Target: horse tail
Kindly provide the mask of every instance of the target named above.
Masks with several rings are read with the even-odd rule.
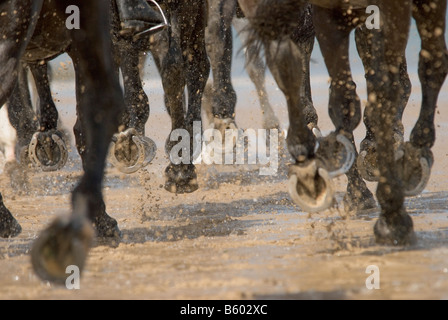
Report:
[[[249,23],[245,30],[247,35],[246,40],[243,44],[244,49],[251,48],[251,50],[256,50],[257,54],[261,56],[265,45],[274,41],[281,41],[285,39],[291,39],[296,43],[305,42],[316,35],[312,20],[312,6],[304,2],[296,0],[261,0],[257,2],[257,7],[253,16],[248,17]]]

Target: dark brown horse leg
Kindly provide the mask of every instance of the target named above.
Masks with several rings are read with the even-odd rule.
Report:
[[[189,1],[182,1],[182,6],[185,13],[179,19],[180,24],[181,46],[186,73],[188,100],[188,105],[186,117],[186,125],[191,135],[192,139],[194,139],[192,130],[194,121],[201,121],[201,111],[202,97],[207,79],[210,71],[210,66],[205,45],[205,29],[207,22],[207,12],[206,1],[202,0],[191,0]]]
[[[419,117],[411,133],[410,140],[405,146],[403,161],[403,178],[405,186],[405,192],[406,196],[414,196],[420,194],[425,188],[430,177],[430,171],[434,160],[431,150],[435,142],[436,134],[434,121],[439,93],[446,78],[448,70],[448,54],[445,39],[447,0],[414,0],[413,15],[416,21],[421,40],[421,47],[419,63],[419,77],[422,89],[422,102]]]
[[[68,219],[58,219],[39,236],[34,245],[31,254],[34,269],[41,278],[65,284],[67,265],[76,265],[82,271],[91,243],[93,234],[91,224],[95,226],[99,236],[116,236],[118,231],[116,222],[105,213],[104,203],[102,195],[102,183],[108,147],[113,135],[118,129],[119,117],[124,108],[124,101],[117,75],[114,71],[110,33],[109,10],[109,3],[105,1],[58,1],[57,5],[61,12],[65,12],[67,6],[75,4],[80,8],[80,20],[81,30],[71,30],[72,48],[70,53],[76,67],[77,84],[83,86],[77,86],[77,109],[85,141],[85,149],[82,155],[84,174],[79,184],[75,189],[72,196],[72,216]]]
[[[171,119],[171,131],[165,143],[165,151],[171,162],[165,170],[167,177],[165,185],[166,190],[173,193],[194,191],[197,185],[194,181],[196,178],[194,167],[191,163],[190,150],[191,146],[188,132],[186,128],[185,117],[185,107],[184,92],[186,81],[184,63],[180,46],[169,29],[158,34],[154,38],[154,42],[151,46],[151,52],[162,80],[162,84],[164,91],[164,98],[166,107]],[[182,142],[178,139],[185,138],[188,145],[188,149],[173,149]],[[178,162],[174,159],[177,158],[182,161]]]
[[[14,237],[20,234],[22,230],[21,226],[20,225],[5,205],[1,193],[0,194],[0,238],[7,238]]]
[[[373,229],[377,243],[391,245],[405,245],[413,243],[415,239],[412,218],[407,214],[404,204],[404,188],[400,173],[399,166],[396,161],[394,130],[398,126],[397,115],[401,97],[399,68],[405,51],[409,34],[409,29],[411,17],[411,1],[394,2],[390,1],[382,1],[380,8],[382,14],[382,27],[378,30],[372,30],[373,43],[371,55],[373,72],[368,75],[368,102],[372,111],[372,120],[378,154],[378,164],[380,176],[376,194],[381,207],[381,214]]]
[[[349,53],[349,35],[353,28],[347,25],[344,18],[341,17],[340,12],[314,7],[314,23],[316,30],[316,34],[331,80],[329,104],[329,111],[330,117],[336,129],[336,133],[340,133],[346,135],[350,140],[356,150],[354,143],[353,132],[360,122],[361,118],[361,107],[360,100],[356,92],[356,85],[353,80],[350,68]],[[375,208],[376,204],[372,194],[361,177],[357,169],[356,163],[354,163],[350,170],[346,173],[348,180],[347,192],[344,198],[344,207],[347,212],[355,212],[360,213],[364,210]],[[337,150],[333,150],[332,146],[338,146],[332,142],[332,145],[326,144],[321,145],[320,149],[326,152],[330,152],[325,158],[331,159],[331,152],[337,152]]]
[[[31,97],[28,85],[27,69],[25,65],[20,66],[18,81],[16,86],[8,101],[8,113],[11,124],[17,132],[18,142],[19,146],[22,147],[28,146],[34,133],[38,128],[38,123],[36,120],[36,116],[31,101]]]
[[[150,109],[148,97],[144,90],[140,74],[140,51],[137,44],[123,39],[116,47],[119,52],[120,65],[123,77],[124,91],[124,96],[126,108],[121,119],[120,128],[120,132],[115,135],[111,146],[110,159],[114,166],[122,172],[129,174],[134,173],[146,166],[154,159],[157,150],[155,142],[149,138],[145,136],[145,126],[150,114]]]
[[[252,1],[240,0],[239,4],[245,15],[249,20],[252,30],[249,35],[249,43],[254,40],[259,41],[264,45],[267,64],[279,87],[285,96],[287,104],[289,117],[289,127],[287,139],[288,150],[297,163],[290,167],[289,192],[293,200],[306,212],[318,212],[329,208],[334,203],[334,191],[331,178],[323,163],[316,158],[315,149],[317,139],[310,128],[301,94],[304,85],[302,64],[304,53],[292,38],[292,31],[303,26],[299,23],[291,29],[287,30],[281,28],[283,20],[276,19],[280,17],[290,19],[295,23],[305,21],[305,16],[308,12],[306,5],[299,5],[293,10],[288,6],[270,1],[259,1],[256,6]]]
[[[2,36],[0,40],[0,106],[3,106],[6,102],[17,83],[18,71],[21,57],[33,32],[43,1],[26,0],[24,1],[5,1],[0,4],[0,12],[5,13],[0,15],[0,25],[2,32]],[[21,227],[3,203],[3,199],[0,194],[0,237],[12,237],[18,235],[21,231]]]
[[[28,153],[30,160],[44,171],[55,171],[61,169],[65,164],[68,158],[67,148],[64,140],[64,136],[62,132],[58,131],[58,111],[52,97],[50,86],[50,81],[48,75],[48,63],[31,63],[29,66],[33,76],[37,91],[38,98],[36,107],[37,111],[37,116],[39,123],[39,128],[34,132],[28,147]]]
[[[17,137],[16,154],[18,159],[16,161],[7,163],[5,167],[5,172],[9,175],[11,187],[16,191],[20,193],[25,193],[29,192],[29,181],[28,176],[30,160],[28,148],[34,134],[38,129],[38,122],[32,105],[30,91],[28,83],[28,68],[23,64],[21,64],[19,74],[18,81],[8,101],[8,114],[9,120],[12,126],[16,131]]]
[[[205,28],[207,21],[207,9],[205,0],[185,0],[174,3],[171,6],[172,28],[174,36],[180,40],[180,47],[182,55],[183,65],[188,95],[188,105],[185,120],[185,127],[189,133],[190,141],[190,158],[187,165],[184,163],[175,165],[171,164],[166,170],[167,182],[165,187],[168,191],[178,193],[188,193],[196,191],[198,187],[196,169],[193,163],[200,153],[200,135],[202,135],[201,114],[202,97],[207,79],[209,75],[210,67],[205,46]],[[199,128],[194,130],[195,123]]]
[[[305,109],[302,103],[301,95],[302,83],[303,78],[301,72],[302,54],[294,42],[288,36],[280,41],[271,41],[265,45],[267,63],[279,87],[284,94],[287,102],[290,124],[287,139],[288,150],[296,161],[296,164],[290,167],[289,178],[289,192],[293,200],[306,212],[317,212],[327,209],[333,204],[334,198],[334,193],[331,178],[320,162],[316,161],[315,154],[316,137],[308,125]]]

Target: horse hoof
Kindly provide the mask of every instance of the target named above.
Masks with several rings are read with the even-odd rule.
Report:
[[[118,222],[114,218],[110,217],[106,212],[100,216],[95,217],[93,221],[93,226],[97,238],[103,240],[113,240],[113,241],[121,239],[122,234],[118,226]]]
[[[32,138],[28,148],[28,156],[32,163],[41,168],[43,172],[57,171],[64,167],[68,158],[67,148],[60,132],[55,130],[45,132],[36,132]]]
[[[386,217],[385,215],[381,215],[377,221],[374,227],[374,232],[376,243],[381,245],[398,246],[403,246],[412,245],[416,243],[416,236],[413,227],[413,222],[411,217],[407,214],[403,214],[399,213],[401,214],[396,214],[390,217]]]
[[[304,166],[292,165],[289,170],[289,192],[292,200],[302,208],[306,212],[313,213],[323,211],[331,207],[334,202],[334,190],[330,175],[325,169],[317,167],[316,161],[312,161],[308,165]]]
[[[406,197],[417,196],[423,192],[430,178],[432,165],[434,161],[433,154],[429,149],[423,149],[415,148],[411,143],[407,142],[405,145],[405,150],[403,156],[403,171],[404,193]]]
[[[358,156],[357,161],[357,168],[362,178],[367,181],[374,182],[379,182],[380,173],[378,167],[377,158],[376,145],[372,140],[364,139],[361,144],[361,150]]]
[[[165,172],[167,179],[165,185],[166,190],[172,193],[178,194],[191,193],[198,190],[199,186],[197,180],[197,176],[194,165],[172,165],[172,164],[166,168]]]
[[[84,268],[87,255],[92,243],[94,232],[90,222],[86,218],[74,217],[61,217],[56,219],[48,228],[43,231],[33,245],[31,252],[31,260],[34,271],[42,280],[61,285],[65,285],[68,275],[66,272],[68,266],[76,266],[81,272]]]
[[[232,136],[232,139],[228,141],[224,138],[226,138],[226,131],[229,130],[238,130],[238,128],[233,118],[226,118],[222,119],[216,118],[215,117],[213,125],[213,129],[217,130],[221,133],[222,141],[222,145],[221,143],[223,154],[226,150],[230,150],[233,151],[233,150],[236,145],[236,143]]]
[[[356,152],[352,142],[348,138],[341,134],[332,133],[329,136],[318,139],[318,145],[316,155],[325,162],[326,168],[331,179],[338,177],[348,172],[351,168],[356,158]]]
[[[12,238],[17,236],[22,232],[22,228],[21,227],[17,220],[11,214],[8,209],[2,205],[0,208],[0,238]]]
[[[139,135],[135,129],[131,128],[123,132],[114,135],[110,150],[110,155],[111,163],[121,172],[128,174],[132,174],[145,167],[154,159],[157,149],[155,142],[151,139],[147,137]]]

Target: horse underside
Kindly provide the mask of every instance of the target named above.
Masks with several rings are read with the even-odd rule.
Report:
[[[297,18],[306,7],[304,2],[267,0],[261,1],[240,0],[240,4],[253,29],[252,34],[253,39],[262,43],[265,49],[267,62],[287,100],[290,124],[287,142],[289,151],[297,162],[290,170],[290,192],[293,199],[307,211],[320,211],[331,206],[333,202],[332,177],[347,170],[348,184],[345,204],[358,210],[374,208],[374,200],[360,176],[378,181],[377,197],[381,208],[381,215],[374,228],[377,242],[388,244],[409,244],[415,240],[412,221],[403,204],[405,196],[421,192],[426,184],[433,160],[430,149],[434,143],[434,112],[438,95],[447,73],[446,45],[444,40],[446,1],[414,1],[413,6],[409,0],[399,4],[385,1],[376,1],[382,13],[382,24],[380,30],[369,30],[365,27],[366,15],[365,10],[335,8],[336,2],[313,1],[313,20],[317,38],[331,78],[329,113],[336,130],[327,137],[317,139],[307,125],[303,104],[298,94],[302,85],[301,78],[296,75],[301,64],[300,51],[291,39],[291,34],[298,24]],[[401,120],[411,89],[406,66],[405,51],[412,13],[415,18],[422,41],[422,52],[419,65],[419,74],[423,92],[421,114],[412,132],[410,142],[404,142]],[[366,137],[361,145],[361,161],[348,156],[347,139],[354,148],[353,132],[361,120],[361,106],[351,74],[348,56],[349,34],[355,29],[357,48],[365,66],[369,100],[364,115],[364,122],[367,128]],[[436,53],[428,56],[427,51]],[[350,162],[339,161],[349,158]]]

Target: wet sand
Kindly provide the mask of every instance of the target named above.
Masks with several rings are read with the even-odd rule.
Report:
[[[159,147],[157,158],[145,169],[131,176],[122,175],[114,168],[108,167],[104,190],[108,214],[117,219],[123,234],[122,242],[116,246],[96,245],[91,251],[81,282],[81,289],[72,291],[42,282],[33,274],[28,253],[39,232],[58,215],[70,213],[70,192],[81,174],[79,159],[75,150],[70,151],[70,164],[58,173],[29,173],[32,189],[28,195],[21,195],[11,188],[7,177],[1,176],[0,183],[6,203],[23,227],[23,233],[16,239],[0,239],[0,299],[448,299],[448,217],[447,213],[448,177],[448,153],[445,145],[448,137],[448,104],[447,85],[443,87],[436,120],[437,140],[434,149],[435,162],[429,184],[421,196],[407,199],[407,207],[414,221],[418,244],[408,248],[379,246],[374,243],[373,227],[379,212],[352,217],[347,217],[341,207],[320,213],[309,215],[293,204],[287,192],[285,172],[287,161],[283,161],[278,175],[270,179],[260,177],[254,167],[228,167],[198,166],[200,189],[195,193],[184,195],[170,194],[161,187],[164,183],[163,172],[168,163],[162,146],[170,130],[168,117],[163,107],[163,96],[157,79],[153,78],[145,82],[152,106],[151,117],[147,125],[147,135],[156,141]],[[241,76],[234,80],[238,95],[237,122],[241,128],[261,128],[261,117],[255,92],[247,77]],[[64,124],[70,128],[74,122],[73,83],[60,81],[53,88]],[[314,101],[320,115],[320,125],[325,133],[333,129],[326,110],[328,98],[325,75],[313,78]],[[407,136],[419,114],[419,89],[414,71],[412,75],[414,90],[404,118]],[[287,128],[287,115],[284,99],[269,77],[267,83],[272,104],[283,126]],[[380,290],[366,289],[366,267],[376,265],[380,271]],[[346,178],[336,180],[339,204],[344,194]],[[362,124],[355,134],[358,142],[364,137]],[[361,86],[357,92],[365,99],[365,89]],[[369,183],[370,190],[375,191],[375,184]]]

